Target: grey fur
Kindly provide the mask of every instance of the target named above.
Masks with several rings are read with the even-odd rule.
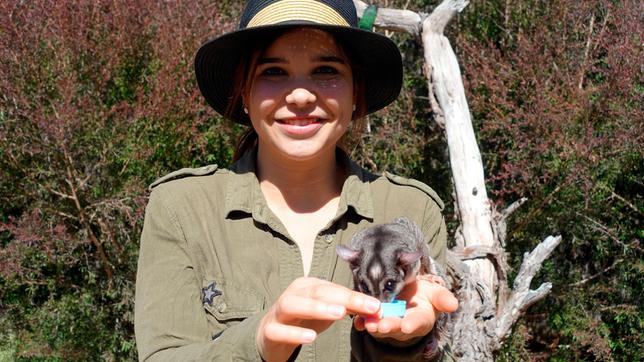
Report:
[[[340,257],[350,263],[354,281],[354,289],[377,298],[383,302],[391,302],[400,292],[406,284],[414,280],[419,273],[428,274],[448,283],[446,275],[442,267],[429,256],[429,249],[421,230],[415,223],[405,217],[396,219],[393,223],[372,226],[355,234],[349,242],[349,246],[339,245],[335,249]],[[429,343],[435,343],[435,353],[438,354],[445,350],[447,342],[450,338],[451,322],[450,315],[441,312],[437,317],[432,332],[432,338]],[[394,285],[393,291],[389,292],[385,288],[387,281],[392,281]]]
[[[404,217],[395,220],[391,223],[371,226],[355,234],[350,241],[349,246],[337,245],[336,250],[340,258],[350,263],[354,281],[354,289],[379,299],[384,302],[390,302],[395,299],[405,285],[414,280],[419,273],[430,274],[442,277],[445,275],[437,264],[429,255],[429,249],[421,230],[415,223]]]

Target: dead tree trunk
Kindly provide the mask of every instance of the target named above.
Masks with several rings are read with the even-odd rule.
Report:
[[[463,361],[490,361],[511,330],[512,326],[528,307],[545,297],[550,291],[551,283],[544,283],[536,290],[529,290],[530,282],[544,261],[561,241],[561,237],[550,236],[543,241],[530,253],[526,253],[518,274],[511,290],[507,278],[507,267],[504,250],[506,233],[505,220],[525,199],[519,200],[501,213],[495,211],[487,196],[480,152],[476,140],[457,59],[448,40],[443,34],[445,27],[454,16],[468,5],[468,0],[445,0],[428,15],[405,10],[379,9],[374,26],[390,30],[407,32],[422,40],[430,100],[437,122],[444,128],[449,150],[450,162],[455,189],[455,199],[460,225],[455,235],[456,245],[448,254],[448,267],[453,289],[459,299],[460,307],[452,316],[453,327],[450,344],[456,358]],[[356,0],[355,4],[360,17],[367,5]]]

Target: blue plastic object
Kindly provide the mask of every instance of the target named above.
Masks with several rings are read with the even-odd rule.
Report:
[[[404,317],[406,309],[406,301],[402,300],[394,300],[389,303],[381,303],[381,315],[384,319],[384,317]]]

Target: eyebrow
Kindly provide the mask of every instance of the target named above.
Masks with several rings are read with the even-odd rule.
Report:
[[[346,64],[346,62],[343,58],[333,55],[320,55],[313,58],[314,61],[327,62],[335,63]],[[262,57],[258,59],[258,65],[268,64],[273,63],[283,64],[289,62],[285,58],[277,57]]]
[[[270,63],[287,63],[287,62],[285,58],[273,57],[261,57],[260,59],[259,57],[257,64],[260,65]]]
[[[317,57],[313,60],[325,62],[339,63],[342,64],[346,64],[345,60],[343,58],[333,55],[322,55]]]

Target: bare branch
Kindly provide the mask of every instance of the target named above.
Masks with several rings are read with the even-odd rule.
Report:
[[[424,21],[423,32],[427,32],[428,31],[437,34],[443,34],[445,27],[457,13],[462,11],[470,2],[467,0],[444,0],[439,6],[434,9],[429,17]]]
[[[69,186],[71,193],[71,199],[74,203],[81,224],[87,233],[90,240],[96,249],[103,265],[103,268],[110,283],[113,277],[113,272],[108,258],[102,244],[96,235],[92,228],[89,220],[84,209],[81,204],[77,192],[76,183],[79,179],[73,170],[73,162],[65,145],[63,143],[62,148],[66,162],[66,170],[68,177],[65,181]]]
[[[74,197],[70,195],[64,193],[53,189],[49,187],[43,186],[46,190],[62,198],[73,200],[74,200]]]
[[[606,187],[603,188],[607,189],[610,192],[612,196],[616,198],[622,202],[634,211],[638,213],[640,216],[644,217],[644,213],[640,210],[633,204],[618,194],[611,190]]]
[[[578,89],[583,89],[583,85],[585,77],[586,69],[585,69],[587,64],[590,50],[592,41],[592,36],[594,28],[595,15],[594,14],[591,16],[586,44],[585,48],[583,60],[580,69],[580,77],[578,85]]]
[[[528,200],[524,197],[513,203],[500,213],[493,209],[493,218],[494,222],[492,226],[495,234],[495,238],[499,243],[501,247],[505,248],[506,244],[507,230],[507,218],[523,204]]]
[[[418,37],[420,36],[421,25],[424,15],[412,11],[395,9],[379,8],[374,24],[377,27],[384,30],[389,30],[408,33]],[[364,1],[354,0],[354,4],[357,11],[358,17],[361,17],[368,5]]]
[[[593,224],[595,229],[599,231],[614,241],[618,244],[624,246],[622,247],[627,247],[627,245],[616,237],[610,230],[608,227],[597,221],[586,215],[576,212],[577,215],[587,220]]]
[[[506,338],[516,320],[532,305],[545,297],[550,291],[552,287],[551,283],[547,282],[542,284],[537,290],[526,290],[514,293],[513,294],[509,302],[504,309],[503,313],[497,321],[496,337],[501,341]]]
[[[483,258],[489,258],[492,260],[496,258],[500,251],[496,248],[492,246],[476,245],[460,248],[453,248],[451,251],[461,260],[471,260]]]
[[[505,251],[497,246],[474,245],[474,246],[452,248],[451,253],[457,258],[461,260],[472,260],[485,258],[493,264],[498,280],[498,295],[497,310],[501,310],[503,307],[509,296],[507,273],[509,268],[505,255]]]
[[[569,284],[568,286],[571,287],[577,287],[582,285],[594,279],[595,279],[609,271],[615,268],[616,266],[624,261],[624,259],[616,259],[610,266],[595,274],[591,276],[574,283]]]
[[[63,211],[54,210],[53,212],[65,218],[72,219],[70,220],[78,221],[78,219],[76,216],[62,212]]]
[[[595,51],[600,44],[605,32],[605,30],[607,26],[608,21],[611,15],[610,12],[610,8],[607,8],[603,23],[602,22],[602,27],[600,31],[592,51]]]
[[[528,200],[526,197],[522,197],[522,198],[514,202],[501,212],[501,215],[502,219],[506,219]]]
[[[561,236],[549,236],[539,244],[535,248],[531,253],[525,253],[523,261],[514,283],[513,289],[515,290],[528,289],[533,277],[540,268],[543,262],[552,252],[556,246],[558,246],[562,239]]]
[[[553,250],[562,240],[561,236],[547,236],[530,254],[526,253],[518,274],[515,279],[514,284],[513,291],[507,303],[498,316],[496,331],[496,335],[499,341],[503,340],[509,332],[512,326],[528,307],[545,297],[549,292],[552,286],[551,283],[544,283],[536,290],[529,289],[532,279],[541,267],[544,260],[549,257]]]
[[[505,0],[504,13],[504,28],[506,29],[506,33],[509,26],[510,14],[511,14],[510,5],[510,0]]]

